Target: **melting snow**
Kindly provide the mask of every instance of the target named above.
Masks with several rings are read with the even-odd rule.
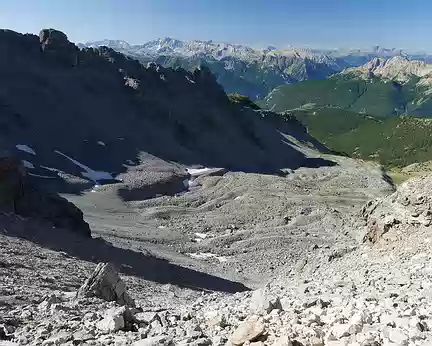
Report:
[[[219,262],[224,263],[222,262],[227,262],[228,260],[226,257],[222,256],[218,256],[214,254],[210,253],[207,253],[202,252],[198,253],[189,253],[189,256],[196,259],[210,259],[214,258],[218,260]]]
[[[198,169],[192,168],[186,168],[187,172],[192,176],[198,176],[212,170],[211,168],[202,168]]]
[[[55,168],[48,167],[44,166],[41,165],[40,167],[44,169],[48,170],[52,172],[58,173],[62,173],[62,171]]]
[[[126,160],[126,163],[130,165],[135,165],[134,161],[130,160]]]
[[[88,178],[96,183],[101,180],[114,180],[114,179],[110,173],[102,171],[95,171],[87,166],[77,161],[63,153],[57,150],[53,151],[58,154],[63,156],[68,159],[76,165],[85,170],[86,171],[81,173],[82,175]]]
[[[31,162],[24,160],[22,160],[22,162],[24,166],[25,167],[30,169],[34,169],[35,168],[33,164]]]
[[[188,76],[185,76],[185,77],[190,83],[195,84],[195,81],[191,80]]]
[[[36,155],[36,152],[30,147],[26,145],[21,144],[17,144],[16,147],[17,149],[28,153],[34,155]]]
[[[49,179],[56,179],[56,177],[48,176],[41,175],[32,173],[28,173],[28,175],[40,178]]]
[[[204,239],[207,238],[208,235],[203,233],[196,232],[195,235],[200,238]]]
[[[90,191],[94,193],[99,191],[95,190],[101,186],[102,185],[96,184],[92,187],[94,188]]]
[[[194,239],[196,242],[200,242],[205,239],[206,239],[208,235],[203,233],[196,232],[195,235],[198,237]]]

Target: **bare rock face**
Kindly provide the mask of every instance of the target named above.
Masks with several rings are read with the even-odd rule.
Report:
[[[98,297],[107,301],[116,301],[118,304],[133,307],[135,307],[135,301],[127,294],[125,284],[119,276],[113,265],[109,263],[99,263],[95,270],[81,287],[77,293],[77,297],[89,297],[93,296]]]
[[[51,56],[56,60],[71,66],[76,66],[78,62],[78,50],[74,44],[68,41],[67,35],[60,31],[53,29],[42,29],[39,35],[39,38],[41,46],[42,51],[47,54]]]
[[[383,239],[396,239],[399,234],[405,238],[413,234],[431,226],[432,222],[432,199],[429,192],[432,187],[432,177],[428,176],[411,179],[400,186],[397,191],[388,196],[368,202],[362,209],[362,215],[367,222],[368,230],[364,240],[376,243]]]

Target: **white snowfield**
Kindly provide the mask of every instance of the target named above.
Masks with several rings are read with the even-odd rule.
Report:
[[[17,144],[16,147],[18,150],[26,152],[33,155],[36,155],[36,153],[32,148],[27,145],[23,144]]]
[[[203,174],[212,170],[212,168],[198,168],[200,169],[192,168],[188,168],[186,169],[189,174],[194,177],[194,176],[198,176]]]
[[[96,171],[61,152],[57,150],[54,151],[54,152],[66,158],[72,162],[76,165],[85,170],[85,172],[80,173],[85,177],[91,180],[96,184],[101,180],[112,180],[114,179],[112,175],[110,173],[102,171]]]

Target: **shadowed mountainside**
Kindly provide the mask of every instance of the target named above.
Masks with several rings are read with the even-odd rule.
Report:
[[[192,73],[181,70],[167,69],[152,63],[146,66],[107,47],[79,49],[62,33],[52,29],[42,30],[39,36],[18,33],[7,30],[0,31],[0,79],[0,147],[8,149],[25,160],[31,174],[46,181],[71,174],[93,183],[113,177],[131,167],[152,162],[159,162],[175,171],[184,166],[199,165],[255,172],[274,173],[280,169],[334,164],[325,160],[309,159],[284,135],[289,134],[299,140],[324,150],[325,148],[308,135],[304,127],[294,121],[280,119],[271,113],[232,103],[207,68],[201,68]]]

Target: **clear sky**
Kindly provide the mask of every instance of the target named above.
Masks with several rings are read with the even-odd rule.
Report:
[[[167,36],[184,40],[191,39],[213,40],[262,46],[272,44],[279,46],[291,45],[324,48],[347,47],[367,47],[377,45],[417,50],[432,51],[432,0],[426,0],[0,0],[0,26],[22,32],[36,33],[42,28],[52,27],[64,31],[73,42],[82,42],[108,39],[122,39],[136,44]]]

